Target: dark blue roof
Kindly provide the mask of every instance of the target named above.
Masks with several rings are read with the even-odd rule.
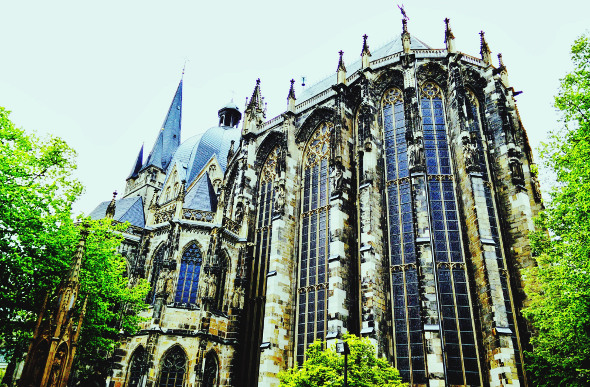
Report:
[[[171,160],[174,153],[180,144],[181,125],[182,105],[182,86],[183,82],[181,79],[165,120],[159,133],[153,148],[149,155],[143,168],[146,168],[151,165],[161,168],[162,170],[166,170]]]
[[[186,194],[184,208],[196,209],[197,210],[210,211],[214,212],[217,208],[217,196],[208,173],[206,171],[199,180]]]
[[[302,91],[297,103],[300,103],[311,98],[336,84],[337,80],[337,74],[334,73],[326,78],[306,88]],[[388,43],[372,52],[370,60],[373,61],[403,51],[401,36],[398,36]],[[425,49],[431,49],[431,47],[414,36],[410,36],[410,45],[412,50]],[[361,60],[356,60],[350,64],[346,64],[347,70],[347,77],[361,68]]]
[[[235,127],[221,126],[217,126],[209,129],[201,136],[196,147],[194,147],[189,160],[186,179],[189,185],[197,177],[207,162],[215,155],[224,173],[227,166],[227,155],[231,145],[232,139],[235,143],[233,149],[237,149],[240,140],[241,130]]]
[[[120,222],[129,222],[131,225],[143,228],[145,227],[145,221],[142,198],[138,196],[136,197],[127,198],[116,200],[115,214],[113,219]],[[106,211],[110,201],[106,201],[99,204],[90,214],[90,218],[94,220],[101,219],[106,217]]]
[[[128,178],[128,179],[137,177],[140,170],[141,170],[143,163],[143,152],[144,146],[142,145],[139,152],[137,157],[136,162]]]

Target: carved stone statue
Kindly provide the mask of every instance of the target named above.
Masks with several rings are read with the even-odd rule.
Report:
[[[239,309],[243,309],[244,307],[244,292],[245,292],[244,288],[240,287],[239,289],[238,287],[239,301]]]
[[[416,138],[408,145],[409,167],[411,169],[415,169],[424,165],[424,150],[420,138]]]
[[[234,291],[232,298],[232,307],[238,309],[240,309],[240,287],[236,287],[235,286]]]
[[[242,203],[238,203],[236,207],[235,218],[235,220],[237,223],[241,223],[243,219],[244,215],[244,210],[243,205]]]
[[[159,274],[159,276],[156,285],[156,290],[155,292],[156,296],[157,296],[164,293],[166,289],[166,279],[168,275],[169,269],[165,268],[164,269],[163,268]]]
[[[511,158],[509,164],[511,171],[513,180],[514,180],[518,183],[522,182],[524,180],[524,176],[523,172],[522,165],[519,159],[515,158]]]
[[[274,212],[277,213],[282,214],[284,209],[285,203],[285,191],[284,182],[280,182],[277,187],[275,199],[274,204]]]
[[[215,292],[216,288],[215,279],[213,275],[209,275],[208,278],[208,282],[207,297],[210,298],[214,298],[215,296]]]
[[[174,271],[172,270],[168,270],[167,273],[165,281],[165,291],[169,298],[173,295],[174,291]]]
[[[342,188],[343,174],[341,166],[337,165],[335,167],[334,166],[330,175],[330,182],[331,194],[339,193]]]
[[[465,163],[467,169],[474,169],[478,167],[477,162],[477,149],[475,145],[471,142],[466,135],[463,139],[463,151]]]

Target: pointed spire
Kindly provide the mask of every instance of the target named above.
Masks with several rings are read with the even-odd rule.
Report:
[[[503,54],[499,53],[498,54],[499,65],[498,70],[500,73],[501,80],[504,86],[508,88],[510,86],[509,84],[508,73],[507,69],[503,62],[502,55]]]
[[[290,83],[290,88],[289,90],[287,99],[288,103],[287,111],[292,112],[296,111],[295,110],[295,103],[296,99],[294,87],[295,80],[291,79]]]
[[[264,99],[261,94],[260,83],[260,78],[256,79],[256,84],[250,100],[246,100],[246,108],[244,113],[243,124],[243,129],[242,133],[246,134],[257,129],[263,122],[266,116],[266,107],[264,103]]]
[[[113,197],[111,201],[107,207],[106,211],[105,216],[109,218],[114,218],[116,209],[116,201],[117,191],[114,191],[113,193]]]
[[[153,165],[165,171],[168,166],[174,153],[180,144],[182,105],[182,96],[183,80],[181,79],[173,99],[166,117],[163,123],[153,148],[149,155],[143,168]]]
[[[407,23],[407,19],[403,17],[402,22],[403,27],[402,38],[402,42],[403,50],[406,54],[411,52],[411,39],[410,34],[408,31]]]
[[[480,52],[483,62],[488,66],[492,65],[491,52],[487,43],[485,39],[485,33],[482,31],[480,31]]]
[[[344,53],[341,49],[339,52],[339,61],[337,71],[337,83],[340,84],[345,84],[346,82],[346,68],[344,64],[343,57],[343,53]]]
[[[256,81],[256,84],[251,98],[246,108],[246,110],[253,109],[255,108],[262,109],[263,98],[261,94],[260,85],[261,82],[259,77]]]
[[[143,165],[143,156],[144,144],[142,144],[135,163],[130,175],[127,179],[136,178]]]
[[[445,17],[444,21],[446,26],[445,31],[445,41],[447,50],[450,54],[455,52],[455,47],[454,40],[455,38],[452,32],[450,25],[450,19]]]
[[[80,232],[80,236],[78,245],[75,254],[74,261],[70,269],[68,277],[69,286],[75,285],[73,286],[79,285],[79,276],[80,276],[82,260],[84,255],[86,239],[89,233],[89,223],[83,223]]]
[[[369,59],[371,55],[369,48],[369,44],[368,46],[367,41],[368,36],[365,34],[363,36],[363,45],[361,53],[362,63],[362,68],[368,68],[369,66]]]

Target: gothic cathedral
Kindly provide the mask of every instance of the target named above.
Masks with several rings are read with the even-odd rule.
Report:
[[[111,386],[278,386],[277,372],[304,362],[306,346],[318,338],[333,344],[347,331],[370,339],[380,356],[387,357],[411,386],[527,386],[522,354],[528,345],[528,332],[519,310],[527,303],[520,270],[533,264],[527,236],[542,205],[531,150],[517,110],[504,63],[494,64],[482,31],[480,58],[456,51],[452,31],[446,19],[445,49],[435,49],[409,34],[405,19],[401,36],[371,53],[365,34],[359,61],[345,66],[341,52],[336,74],[306,89],[296,98],[292,80],[285,113],[267,120],[259,79],[243,113],[233,102],[218,110],[218,125],[181,142],[182,80],[152,150],[144,161],[142,148],[127,180],[124,197],[100,204],[90,216],[131,223],[120,251],[127,258],[130,283],[141,277],[151,282],[146,322],[115,351],[115,362],[109,381]]]

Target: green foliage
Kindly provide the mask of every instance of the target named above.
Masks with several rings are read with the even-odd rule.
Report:
[[[279,378],[283,387],[307,387],[324,386],[339,387],[344,385],[344,355],[338,354],[333,347],[324,350],[325,342],[317,341],[310,345],[306,352],[306,360],[300,369],[296,367],[279,373]],[[346,335],[342,338],[348,343],[350,350],[348,357],[348,386],[354,387],[385,386],[391,387],[396,386],[406,386],[401,381],[398,371],[390,365],[385,358],[377,358],[374,347],[367,338],[359,338],[353,335]]]
[[[75,153],[61,138],[51,137],[42,140],[16,127],[9,119],[9,112],[0,106],[0,348],[7,358],[21,358],[26,350],[45,295],[54,295],[57,287],[68,271],[78,242],[80,230],[71,218],[71,205],[82,192],[82,185],[71,176],[75,168]],[[89,295],[87,314],[81,334],[77,363],[79,367],[98,364],[114,346],[119,328],[131,333],[137,326],[138,318],[133,312],[145,306],[143,302],[148,286],[144,281],[131,288],[126,285],[124,258],[115,252],[121,240],[120,233],[127,225],[114,225],[108,220],[91,222],[81,277],[81,293]],[[80,296],[79,305],[84,300]]]
[[[538,231],[531,236],[532,247],[539,265],[527,272],[527,292],[530,298],[530,304],[523,312],[536,331],[532,339],[533,351],[529,354],[528,369],[535,386],[590,386],[590,115],[590,41],[588,36],[583,36],[574,43],[571,51],[575,69],[562,79],[560,91],[555,100],[555,106],[564,113],[564,127],[552,135],[541,151],[544,165],[554,172],[558,183],[550,193],[551,199],[546,209],[536,221]]]

